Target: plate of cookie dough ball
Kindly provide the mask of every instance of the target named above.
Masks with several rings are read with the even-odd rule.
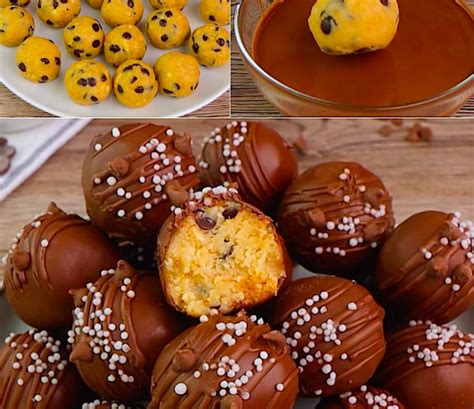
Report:
[[[230,44],[229,30],[230,0],[55,0],[15,1],[3,0],[0,12],[0,38],[1,80],[10,90],[29,103],[53,115],[71,117],[175,117],[188,114],[212,102],[229,88],[230,80],[229,62]]]
[[[164,125],[137,122],[115,127],[93,138],[84,159],[80,179],[88,219],[63,211],[53,197],[46,211],[24,222],[5,257],[4,290],[0,312],[8,310],[4,332],[14,330],[0,347],[0,406],[4,409],[108,408],[295,409],[473,409],[474,345],[473,325],[474,283],[473,224],[456,211],[448,213],[426,209],[397,224],[391,191],[377,174],[359,162],[319,161],[300,173],[296,155],[276,128],[261,122],[235,122],[209,131],[201,146],[192,146],[193,137]]]

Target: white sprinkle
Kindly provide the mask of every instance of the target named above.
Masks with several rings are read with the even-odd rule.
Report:
[[[285,388],[283,384],[281,383],[280,383],[276,385],[276,390],[280,392],[282,392]]]
[[[115,127],[112,130],[112,136],[115,137],[119,137],[121,133],[120,132],[119,128]]]
[[[182,383],[179,383],[175,385],[174,390],[176,394],[181,396],[186,394],[187,390],[187,388],[186,384]]]
[[[44,239],[42,240],[41,241],[41,246],[43,247],[47,247],[49,244],[48,240]]]
[[[103,146],[99,143],[96,143],[94,147],[95,151],[100,151],[102,147]]]
[[[347,307],[348,309],[352,311],[356,311],[357,310],[357,306],[356,303],[352,302],[348,304]]]
[[[117,181],[115,177],[111,176],[109,176],[106,181],[108,185],[112,186],[112,185],[116,184]]]

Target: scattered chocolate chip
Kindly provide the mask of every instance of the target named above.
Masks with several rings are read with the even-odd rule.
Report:
[[[198,53],[199,51],[199,45],[195,43],[193,43],[192,48],[195,53]]]
[[[120,51],[120,47],[117,45],[114,44],[110,45],[109,49],[112,53],[116,53]]]
[[[46,24],[51,25],[52,27],[53,23],[52,21],[48,19],[46,22]]]
[[[138,77],[134,76],[133,77],[130,83],[132,84],[136,82],[138,79]]]
[[[124,32],[122,35],[123,38],[127,40],[129,40],[133,37],[132,36],[129,32]]]
[[[165,12],[165,15],[168,17],[172,17],[173,15],[172,11],[168,10]]]
[[[0,137],[0,175],[4,174],[9,170],[11,162],[11,158],[15,155],[16,151],[14,147],[8,144],[8,140],[6,138]]]
[[[75,42],[80,41],[80,36],[75,36],[73,39],[73,41],[77,41]]]
[[[93,102],[97,102],[98,101],[97,97],[93,96],[91,96],[91,99]]]
[[[48,76],[44,75],[42,76],[41,76],[39,81],[40,83],[44,83],[48,81],[49,77],[48,79]]]
[[[93,48],[99,48],[101,44],[100,40],[97,39],[93,41],[92,44]]]
[[[385,6],[388,6],[389,0],[380,0],[380,3]]]
[[[321,29],[324,34],[328,35],[331,33],[333,24],[337,26],[337,24],[333,17],[331,16],[327,16],[323,18],[321,22]]]
[[[225,40],[222,38],[218,38],[216,41],[218,45],[223,46],[225,45]]]
[[[172,95],[174,92],[168,89],[164,88],[163,87],[163,92],[167,94]]]
[[[160,37],[162,42],[167,42],[169,38],[168,35],[164,34]]]
[[[123,94],[124,90],[123,92],[123,89],[121,85],[119,85],[118,84],[117,89],[120,94]]]
[[[158,19],[158,16],[154,15],[151,20],[154,21]]]
[[[83,86],[87,86],[87,80],[83,78],[80,78],[77,82],[78,85]]]
[[[209,38],[207,34],[204,34],[202,37],[203,41],[208,41]]]
[[[222,213],[223,217],[227,220],[232,219],[236,217],[238,213],[238,209],[234,207],[232,207],[225,209]]]
[[[128,3],[127,3],[130,8],[133,8],[134,6],[134,1],[132,0],[128,0]]]
[[[79,49],[75,49],[73,52],[74,55],[78,58],[82,57],[81,56],[81,51],[83,51]]]
[[[26,72],[26,68],[25,64],[21,62],[18,66],[18,67],[22,72]]]
[[[61,63],[61,61],[59,57],[55,57],[55,61],[56,65],[60,65]]]
[[[174,83],[174,84],[178,91],[179,90],[181,89],[181,88],[179,84],[178,83]]]
[[[167,24],[167,20],[163,19],[160,19],[159,24],[160,26],[165,27]]]
[[[217,222],[213,219],[209,217],[205,216],[200,216],[196,217],[196,222],[199,227],[204,230],[210,230],[215,227],[216,223]]]
[[[105,82],[107,80],[107,76],[104,74],[102,74],[101,77],[102,82]]]
[[[144,88],[143,86],[139,86],[137,87],[136,87],[134,91],[136,92],[134,93],[142,94],[144,92]]]
[[[92,77],[88,78],[87,82],[89,86],[95,86],[96,84],[96,79]]]
[[[213,15],[209,15],[209,20],[215,22],[216,20],[214,16]]]
[[[57,9],[59,5],[57,1],[53,1],[53,4],[52,2],[53,9]]]
[[[149,70],[147,68],[141,67],[141,72],[146,75],[149,76],[150,74]]]
[[[98,23],[94,23],[93,22],[92,27],[95,32],[98,32],[100,29],[100,25]]]

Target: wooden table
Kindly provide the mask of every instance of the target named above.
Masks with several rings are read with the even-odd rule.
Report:
[[[361,119],[329,119],[301,120],[274,120],[267,123],[278,129],[291,143],[303,137],[307,144],[306,155],[299,155],[301,171],[321,161],[336,160],[347,160],[358,161],[381,176],[394,198],[394,204],[397,221],[401,221],[411,214],[425,209],[438,209],[446,211],[461,211],[465,218],[474,219],[474,148],[472,130],[474,126],[474,120],[431,119],[423,122],[432,128],[434,135],[430,142],[409,143],[405,140],[406,131],[400,130],[388,137],[383,137],[377,132],[385,123],[379,120]],[[54,201],[66,211],[85,215],[80,182],[82,160],[89,142],[94,135],[107,131],[119,122],[115,120],[96,120],[61,149],[35,174],[0,204],[0,257],[6,252],[15,233],[35,215],[45,209],[50,201]],[[174,127],[179,131],[189,130],[194,135],[195,147],[199,146],[199,141],[215,127],[224,125],[226,121],[213,119],[207,121],[190,119],[185,121],[175,120],[160,121]],[[405,125],[413,124],[412,120],[406,120]]]
[[[252,79],[245,68],[234,36],[233,34],[232,39],[231,70],[231,113],[232,117],[256,117],[260,118],[273,117],[280,117],[282,116],[263,96],[255,85]],[[474,116],[474,97],[472,97],[466,105],[459,110],[455,116]],[[467,4],[474,8],[474,0],[466,0]],[[238,2],[237,0],[232,0],[233,10]]]
[[[51,115],[41,110],[36,108],[23,100],[13,93],[0,82],[0,117],[51,117]],[[186,116],[189,117],[198,117],[203,118],[218,117],[225,118],[229,117],[230,105],[230,92],[228,91],[208,105]],[[133,111],[131,111],[131,116],[133,116]]]

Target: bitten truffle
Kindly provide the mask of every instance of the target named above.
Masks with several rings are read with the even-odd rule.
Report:
[[[119,260],[117,268],[103,271],[99,280],[94,283],[88,283],[86,288],[73,291],[76,307],[73,312],[74,316],[74,327],[69,333],[69,340],[74,346],[69,360],[75,363],[83,379],[89,387],[103,397],[124,402],[141,400],[147,396],[151,373],[156,360],[165,345],[184,329],[185,321],[165,303],[157,273],[134,270],[126,261]]]
[[[84,286],[89,281],[93,281],[100,276],[100,271],[115,266],[119,257],[118,250],[106,236],[89,222],[76,215],[66,214],[52,202],[46,212],[38,216],[17,234],[6,256],[5,265],[5,291],[8,301],[19,317],[27,324],[35,327],[47,329],[71,327],[72,319],[71,311],[74,305],[68,290]]]
[[[445,326],[439,326],[430,322],[412,321],[409,327],[399,332],[390,339],[387,346],[387,353],[379,368],[377,382],[394,393],[408,408],[425,409],[472,409],[474,405],[474,390],[472,384],[474,377],[474,335],[458,331],[455,325]]]
[[[292,352],[292,356],[299,368],[300,393],[306,396],[328,396],[340,394],[357,388],[366,383],[373,375],[385,352],[385,342],[383,330],[384,310],[375,301],[365,288],[349,280],[332,276],[316,276],[293,281],[279,294],[274,302],[271,317],[272,328],[279,329],[284,334]]]
[[[378,260],[375,277],[377,286],[380,292],[380,299],[389,311],[394,313],[394,317],[398,322],[406,324],[410,319],[429,319],[439,323],[449,322],[474,305],[474,279],[473,275],[474,259],[472,244],[474,233],[472,222],[461,220],[461,213],[447,213],[436,211],[425,211],[412,216],[398,226],[389,237],[382,248]]]
[[[392,198],[380,178],[359,164],[348,162],[326,162],[312,167],[296,178],[284,194],[278,213],[279,229],[295,258],[305,267],[314,272],[347,276],[364,267],[376,254],[374,250],[391,230],[394,223],[392,207]]]
[[[74,365],[68,362],[70,347],[53,338],[45,331],[32,329],[27,332],[16,335],[12,334],[5,340],[5,344],[0,347],[0,408],[5,409],[61,409],[78,407],[88,393]]]
[[[396,397],[386,390],[364,385],[357,390],[344,393],[336,397],[332,397],[325,400],[319,405],[318,404],[317,409],[399,409],[407,409]]]
[[[289,146],[278,132],[261,122],[239,122],[235,121],[220,129],[216,128],[209,137],[205,138],[199,162],[201,176],[204,183],[210,186],[226,185],[233,182],[238,184],[239,193],[244,200],[266,212],[273,210],[277,207],[282,194],[297,175],[298,171],[297,161]]]
[[[223,314],[261,304],[275,295],[290,273],[290,266],[284,245],[271,220],[257,209],[243,202],[234,188],[221,187],[207,188],[193,194],[190,199],[175,209],[163,226],[158,237],[157,255],[162,283],[168,302],[178,310],[194,317],[209,313],[211,309],[216,309]]]
[[[235,317],[207,316],[201,317],[201,324],[187,330],[167,346],[157,361],[153,373],[151,390],[152,400],[147,409],[186,407],[191,408],[251,409],[258,408],[291,408],[296,398],[298,386],[298,371],[289,354],[283,335],[277,331],[272,331],[268,325],[254,316],[248,318],[244,312]]]
[[[397,0],[361,0],[351,1],[329,0],[317,0],[313,7],[308,21],[310,29],[317,43],[322,51],[329,54],[353,54],[373,51],[385,48],[390,44],[396,34],[399,21],[399,10]]]
[[[93,139],[83,165],[82,181],[87,210],[92,221],[112,236],[139,244],[154,242],[161,226],[170,213],[171,202],[166,191],[177,184],[188,190],[193,189],[200,184],[190,138],[186,135],[178,135],[169,127],[152,124],[128,124],[118,128],[113,128],[109,133],[100,135]]]

